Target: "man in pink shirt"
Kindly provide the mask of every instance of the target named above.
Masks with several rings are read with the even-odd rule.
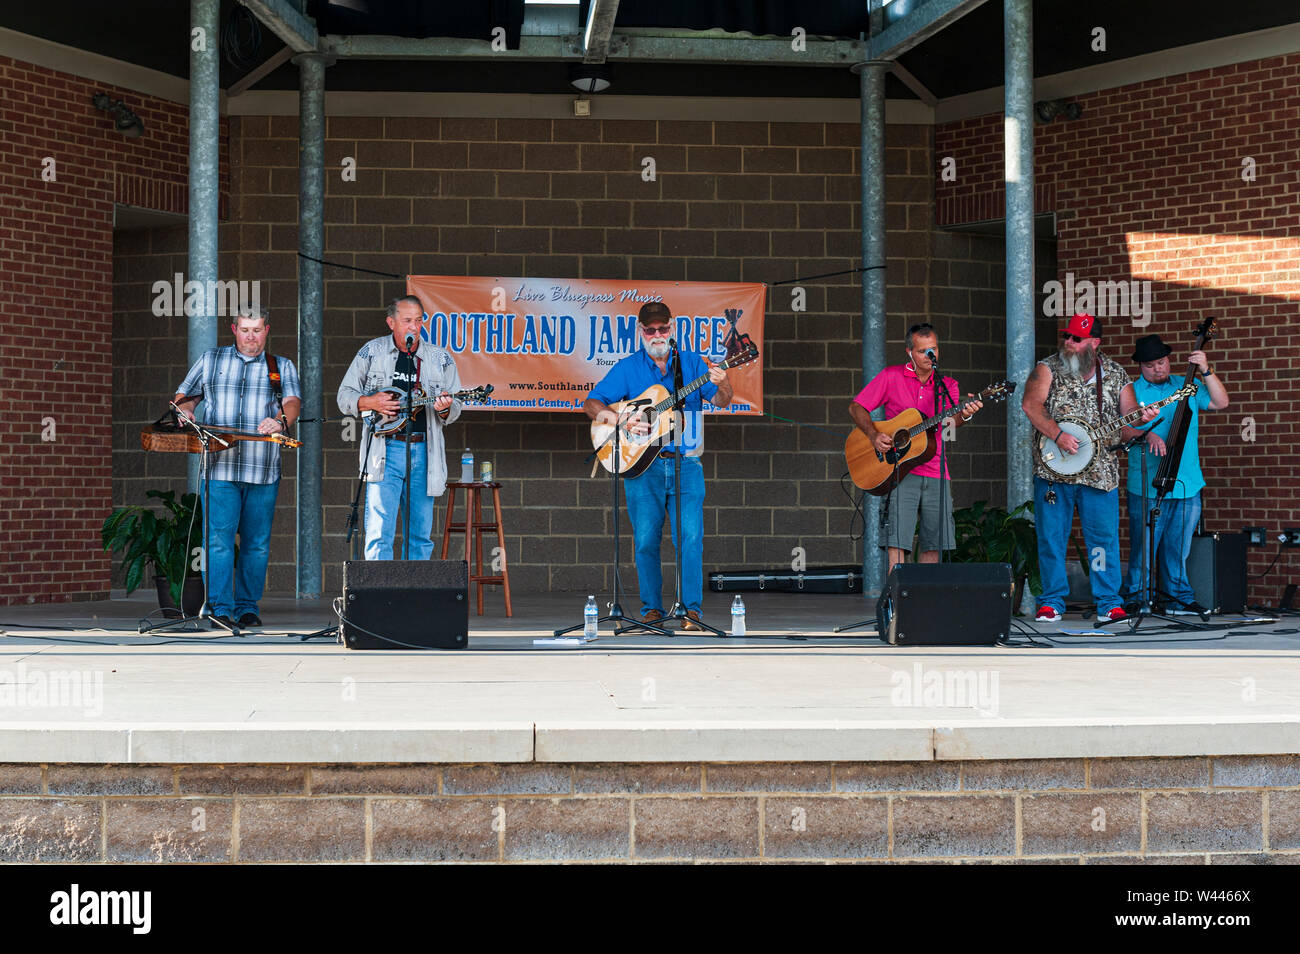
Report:
[[[902,562],[911,550],[920,512],[920,562],[938,563],[940,549],[954,549],[955,537],[950,488],[943,484],[948,478],[946,457],[942,457],[942,427],[937,427],[927,435],[937,445],[934,457],[910,471],[889,496],[889,530],[886,540],[890,566]],[[882,406],[887,420],[912,407],[920,411],[924,419],[936,414],[934,371],[938,358],[938,338],[931,324],[913,325],[906,334],[906,350],[911,360],[906,364],[886,367],[865,386],[848,408],[851,417],[882,455],[893,447],[892,436],[877,428],[869,413]],[[957,380],[943,375],[940,386],[949,395],[941,410],[956,406],[961,396]],[[967,422],[983,405],[978,401],[970,401],[953,419],[957,427]]]

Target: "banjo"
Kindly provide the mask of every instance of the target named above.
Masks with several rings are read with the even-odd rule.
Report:
[[[1097,445],[1102,444],[1105,438],[1126,426],[1132,426],[1138,422],[1147,408],[1159,408],[1195,394],[1199,388],[1195,382],[1190,382],[1182,388],[1152,404],[1143,406],[1128,414],[1094,426],[1076,418],[1061,418],[1056,422],[1064,434],[1072,436],[1078,441],[1079,447],[1075,454],[1065,454],[1052,439],[1040,435],[1038,445],[1038,454],[1045,467],[1053,473],[1064,476],[1076,475],[1087,469],[1095,458]]]

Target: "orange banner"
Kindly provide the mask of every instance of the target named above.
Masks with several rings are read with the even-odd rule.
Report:
[[[705,412],[755,415],[763,413],[762,340],[766,286],[759,283],[732,283],[419,276],[407,276],[407,291],[422,300],[425,315],[423,337],[453,354],[463,388],[492,384],[496,390],[486,402],[466,403],[467,408],[502,410],[578,411],[589,392],[617,361],[641,348],[636,315],[645,302],[662,301],[673,311],[678,348],[699,353],[715,363],[727,357],[726,339],[734,316],[738,333],[749,335],[759,352],[758,360],[729,371],[735,393],[732,404],[723,410],[704,402]]]

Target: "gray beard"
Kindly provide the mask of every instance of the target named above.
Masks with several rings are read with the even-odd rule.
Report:
[[[1059,354],[1066,375],[1077,380],[1085,380],[1093,374],[1094,362],[1091,355],[1069,354],[1062,349]]]
[[[670,349],[668,342],[665,340],[656,340],[653,342],[647,342],[645,347],[648,353],[653,359],[660,360],[665,358],[669,355]]]

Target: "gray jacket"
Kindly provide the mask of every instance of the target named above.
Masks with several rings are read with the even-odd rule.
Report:
[[[337,393],[337,403],[343,414],[359,417],[358,399],[392,384],[399,349],[390,334],[369,341],[360,349],[346,373]],[[443,429],[460,417],[463,403],[454,398],[445,421],[428,405],[425,412],[430,418],[428,437],[427,494],[435,497],[444,494],[448,475]],[[430,396],[438,391],[455,392],[461,390],[458,371],[450,353],[421,339],[416,353],[421,362],[420,385]],[[382,482],[385,468],[387,441],[378,437],[369,441],[369,461],[364,460],[371,415],[366,413],[365,426],[359,442],[359,463],[367,472],[367,482]]]

